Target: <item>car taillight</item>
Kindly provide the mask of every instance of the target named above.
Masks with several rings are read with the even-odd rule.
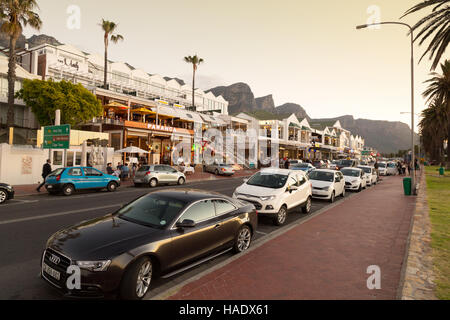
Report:
[[[223,168],[222,167],[222,172],[225,172],[227,170]]]
[[[61,175],[57,175],[59,176],[56,176],[56,181],[60,181],[61,177]]]
[[[147,176],[152,174],[151,173],[150,171],[146,173]]]

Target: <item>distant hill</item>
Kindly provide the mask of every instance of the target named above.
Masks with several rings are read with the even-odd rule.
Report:
[[[256,99],[249,85],[241,82],[227,86],[222,86],[210,89],[211,92],[216,95],[222,95],[229,103],[229,113],[234,115],[243,112],[262,120],[277,119],[283,119],[294,113],[301,120],[305,118],[310,122],[332,124],[339,120],[344,128],[352,132],[353,135],[359,135],[363,137],[367,146],[373,147],[384,153],[392,153],[410,148],[411,134],[410,128],[407,124],[400,122],[396,122],[362,119],[355,119],[350,115],[333,118],[311,119],[304,108],[300,105],[295,103],[287,103],[280,106],[276,107],[272,94]]]

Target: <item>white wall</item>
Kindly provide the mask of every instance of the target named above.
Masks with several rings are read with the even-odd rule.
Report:
[[[0,144],[0,181],[3,183],[7,183],[13,185],[36,184],[43,181],[41,176],[43,164],[44,164],[48,157],[48,150],[29,148],[22,146],[12,146],[8,144]],[[25,165],[29,162],[29,166]]]

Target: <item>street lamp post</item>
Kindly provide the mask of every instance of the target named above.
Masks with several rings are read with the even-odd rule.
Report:
[[[410,30],[411,46],[411,136],[412,156],[411,160],[412,162],[411,168],[413,169],[411,177],[412,181],[412,194],[416,194],[415,171],[415,165],[414,130],[414,51],[413,47],[414,40],[413,31],[412,27],[408,24],[400,22],[380,22],[378,23],[374,23],[370,24],[360,25],[356,27],[357,30],[366,28],[371,26],[387,24],[390,24],[406,26]]]
[[[420,133],[419,134],[418,151],[418,156],[420,160],[420,158],[422,153],[421,152],[421,142],[422,144]],[[417,113],[413,114],[418,117],[419,120],[421,118],[421,114]],[[400,112],[400,114],[409,114],[412,112]]]

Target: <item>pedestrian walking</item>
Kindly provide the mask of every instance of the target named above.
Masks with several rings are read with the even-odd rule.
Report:
[[[289,158],[286,158],[285,162],[284,163],[284,167],[285,169],[289,169],[290,165]]]
[[[108,163],[107,166],[106,170],[108,175],[113,175],[114,171],[112,167],[112,163]]]
[[[127,163],[125,163],[121,168],[122,176],[123,180],[127,180],[129,176],[130,170]]]
[[[38,186],[36,190],[39,192],[40,192],[40,190],[45,184],[46,177],[52,172],[51,163],[50,159],[48,159],[46,163],[43,166],[42,172],[43,182]]]

